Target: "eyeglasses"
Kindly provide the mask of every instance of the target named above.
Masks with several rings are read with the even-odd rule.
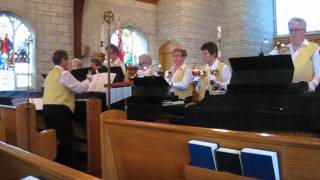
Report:
[[[305,31],[305,29],[301,29],[297,28],[295,29],[289,29],[289,32],[292,33],[296,33],[300,31]]]

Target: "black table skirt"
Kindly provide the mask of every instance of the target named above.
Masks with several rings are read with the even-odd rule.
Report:
[[[227,95],[209,96],[197,105],[187,108],[185,112],[185,124],[195,126],[215,128],[220,128],[233,130],[252,131],[291,131],[295,132],[300,131],[318,133],[320,132],[320,94],[304,94],[302,95]]]

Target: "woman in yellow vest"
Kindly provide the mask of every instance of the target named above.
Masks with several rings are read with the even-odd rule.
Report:
[[[180,99],[184,99],[192,95],[192,87],[191,85],[193,77],[192,73],[192,69],[185,64],[185,60],[187,56],[187,53],[185,49],[176,48],[173,52],[174,61],[174,65],[168,69],[165,73],[165,78],[172,87],[171,90],[175,95],[179,96]]]
[[[197,89],[199,93],[199,100],[203,99],[207,90],[209,91],[209,94],[211,94],[215,91],[219,90],[223,90],[223,91],[227,90],[227,85],[229,84],[231,77],[231,72],[229,66],[217,58],[218,49],[215,43],[210,41],[205,43],[201,46],[201,54],[202,58],[205,63],[200,69],[203,73],[200,79],[197,84]]]
[[[158,72],[156,68],[152,66],[152,60],[150,56],[146,54],[143,54],[139,56],[139,70],[137,71],[137,75],[138,77],[153,76],[159,76]]]
[[[43,115],[45,123],[48,128],[52,128],[56,130],[57,140],[58,138],[59,143],[57,151],[57,156],[55,160],[58,162],[68,166],[72,165],[72,141],[73,129],[72,122],[73,114],[75,107],[75,98],[74,92],[78,93],[82,93],[86,91],[88,87],[90,79],[87,79],[81,82],[74,78],[74,77],[68,70],[69,64],[68,55],[66,51],[62,50],[57,50],[53,55],[52,59],[55,66],[49,73],[45,79],[44,85],[43,104]]]
[[[308,82],[309,87],[309,91],[314,91],[316,87],[319,83],[320,73],[320,61],[319,48],[318,44],[310,42],[305,38],[306,30],[307,25],[305,19],[293,17],[288,23],[289,32],[291,43],[280,49],[274,49],[268,54],[272,55],[285,54],[291,54],[295,70],[294,71],[293,82],[297,82],[302,81]]]

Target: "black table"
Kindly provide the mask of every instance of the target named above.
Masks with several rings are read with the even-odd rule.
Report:
[[[220,128],[233,130],[254,131],[280,131],[305,132],[320,133],[320,94],[314,93],[306,93],[308,94],[287,95],[265,94],[241,94],[225,95],[207,96],[204,100],[193,106],[187,108],[185,112],[185,124],[188,125],[213,128]]]

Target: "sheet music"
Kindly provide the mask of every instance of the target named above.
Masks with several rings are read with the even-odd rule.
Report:
[[[97,73],[99,74],[94,74],[92,77],[92,81],[90,83],[87,91],[90,92],[105,92],[107,91],[107,87],[104,87],[104,83],[105,85],[108,81],[108,73]],[[110,73],[110,80],[112,84],[114,80],[116,75],[115,73]]]

